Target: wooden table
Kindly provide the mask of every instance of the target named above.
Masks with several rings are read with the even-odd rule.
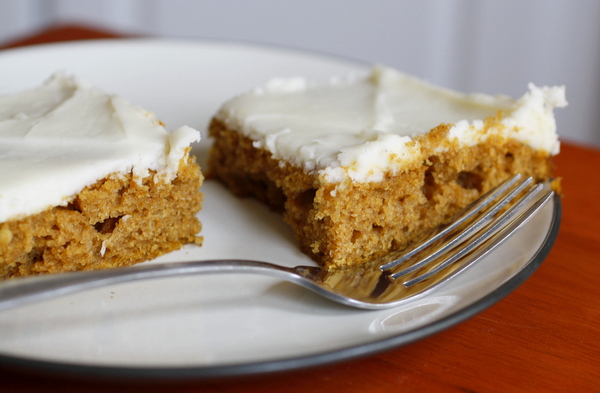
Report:
[[[592,392],[600,389],[600,150],[563,142],[561,154],[557,158],[558,174],[563,177],[563,217],[559,236],[547,259],[528,281],[496,305],[469,320],[441,333],[413,344],[368,357],[313,369],[225,380],[141,383],[75,379],[69,377],[40,375],[5,369],[0,370],[0,392],[34,392],[49,391],[72,392],[198,392],[329,392],[514,392],[521,391]],[[74,26],[49,29],[14,43],[10,47],[66,40],[104,38],[119,38],[116,34]]]

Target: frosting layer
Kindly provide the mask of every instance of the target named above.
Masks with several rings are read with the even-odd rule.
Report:
[[[127,173],[132,171],[137,182],[149,175],[149,170],[156,171],[155,181],[170,181],[176,176],[180,160],[191,143],[200,139],[200,132],[185,126],[168,133],[155,115],[121,97],[108,94],[76,77],[57,74],[39,88],[9,95],[0,95],[0,223],[9,220],[40,212],[50,207],[65,205],[82,189],[111,174]]]
[[[552,108],[566,106],[564,87],[537,87],[530,83],[528,93],[516,101],[508,97],[477,94],[464,94],[437,87],[389,68],[375,67],[367,77],[333,81],[329,84],[315,85],[301,78],[277,79],[260,88],[233,98],[221,107],[216,118],[254,140],[254,147],[268,149],[275,158],[287,161],[307,171],[317,171],[327,181],[336,183],[348,178],[360,182],[381,180],[385,172],[395,173],[423,159],[419,143],[414,139],[442,124],[450,124],[449,138],[463,145],[473,145],[494,134],[514,138],[536,149],[557,155],[560,147]],[[503,115],[501,122],[491,128],[484,125],[485,119],[496,116],[500,110]]]

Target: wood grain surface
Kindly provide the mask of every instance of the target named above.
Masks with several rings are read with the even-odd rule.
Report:
[[[5,366],[0,369],[0,392],[110,392],[147,393],[163,391],[176,392],[363,392],[600,392],[600,150],[563,142],[562,151],[556,160],[558,173],[563,179],[563,214],[560,232],[554,247],[546,260],[532,277],[502,301],[476,316],[450,329],[410,345],[367,357],[312,369],[222,380],[155,381],[151,383],[115,381],[108,378],[87,379],[83,377],[41,374]],[[8,45],[3,48],[77,39],[118,38],[119,34],[78,26],[60,26],[47,29]]]

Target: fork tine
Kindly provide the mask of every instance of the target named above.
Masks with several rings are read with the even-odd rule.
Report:
[[[554,194],[553,190],[549,190],[531,206],[531,207],[514,219],[512,218],[544,188],[544,184],[537,184],[492,222],[488,226],[475,240],[466,244],[452,255],[448,257],[440,263],[434,268],[419,276],[411,279],[403,283],[405,287],[409,287],[421,282],[438,273],[454,263],[468,254],[473,252],[472,259],[459,270],[453,273],[456,274],[479,260],[501,244],[519,229],[538,211],[547,203]],[[403,272],[399,272],[390,276],[395,279],[404,275]]]
[[[446,225],[442,230],[421,243],[416,247],[403,255],[399,258],[380,267],[382,271],[387,270],[400,264],[411,258],[418,253],[434,244],[480,212],[488,206],[501,195],[507,191],[511,187],[521,178],[521,174],[516,174],[491,190],[472,204],[457,218],[450,224]],[[524,187],[534,179],[529,178],[521,182],[520,186]],[[502,208],[505,205],[501,205],[492,215]],[[506,203],[510,202],[507,199]],[[456,242],[460,241],[459,238]],[[461,237],[465,238],[466,236]]]
[[[442,243],[437,246],[426,256],[418,262],[403,270],[395,273],[396,278],[410,273],[428,264],[437,259],[442,255],[447,253],[461,243],[475,234],[494,216],[509,203],[528,186],[534,180],[531,178],[527,178],[519,184],[511,191],[498,200],[474,222],[469,224],[466,228],[459,230]]]

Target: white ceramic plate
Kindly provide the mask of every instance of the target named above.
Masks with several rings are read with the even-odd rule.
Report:
[[[267,372],[322,364],[377,352],[417,340],[460,322],[496,302],[529,277],[549,252],[557,233],[560,219],[560,203],[557,198],[508,242],[469,271],[428,296],[392,310],[362,311],[335,304],[296,286],[267,277],[235,275],[184,277],[118,285],[0,312],[0,365],[63,373],[82,373],[116,377],[167,378],[206,377]],[[158,114],[170,129],[185,124],[203,130],[223,100],[277,77],[301,75],[320,82],[333,76],[366,71],[366,65],[321,55],[237,43],[147,40],[113,40],[39,46],[0,52],[0,95],[41,84],[50,74],[60,70],[80,75],[101,88],[123,95]],[[290,230],[279,216],[253,200],[238,200],[213,181],[204,183],[205,205],[199,216],[204,226],[205,244],[201,248],[190,246],[148,263],[220,258],[243,258],[263,260],[287,265],[314,264],[298,250]],[[210,141],[206,138],[193,149],[203,162]]]

